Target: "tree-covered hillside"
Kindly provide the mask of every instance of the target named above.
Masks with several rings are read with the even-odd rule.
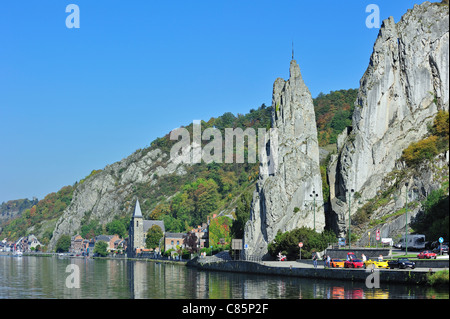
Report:
[[[358,90],[355,89],[332,91],[328,94],[321,93],[313,100],[315,108],[316,120],[318,131],[319,145],[324,146],[330,144],[335,144],[337,137],[347,126],[351,126],[352,122],[351,121]]]
[[[118,228],[126,237],[129,219],[127,203],[133,202],[132,198],[140,198],[142,213],[146,219],[164,220],[167,231],[174,232],[187,231],[206,221],[209,215],[222,213],[233,213],[238,221],[229,229],[236,237],[242,236],[245,223],[248,218],[252,192],[258,175],[258,162],[240,164],[233,160],[233,163],[203,163],[185,166],[185,175],[175,174],[157,177],[157,183],[133,183],[133,190],[125,199],[121,216],[115,216],[114,221],[107,224],[89,217],[89,211],[83,219],[80,233],[85,237],[91,237],[101,234],[116,233]],[[55,193],[47,195],[43,200],[24,210],[21,216],[3,223],[0,235],[12,240],[32,232],[45,244],[50,240],[56,221],[69,204],[76,188],[86,180],[102,171],[94,170],[90,175],[71,186],[67,186]],[[321,146],[335,142],[337,134],[349,123],[356,95],[356,90],[351,89],[321,94],[314,100],[317,120],[319,139]],[[246,114],[225,113],[221,116],[201,122],[202,131],[208,128],[218,128],[224,138],[226,128],[253,128],[258,135],[258,128],[270,128],[272,108],[263,104],[258,108],[252,109]],[[158,149],[169,155],[172,146],[178,141],[169,140],[171,135],[167,134],[151,142],[149,147],[139,151],[145,153]],[[192,136],[194,126],[190,123],[186,128]],[[247,159],[247,142],[244,152]],[[202,141],[204,147],[210,141]],[[165,161],[158,164],[164,167]],[[327,188],[325,177],[324,187]],[[221,151],[225,151],[224,144]]]

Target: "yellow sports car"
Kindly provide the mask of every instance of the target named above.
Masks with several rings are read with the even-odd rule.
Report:
[[[387,261],[369,260],[367,260],[364,264],[364,268],[369,269],[373,267],[377,268],[381,268],[388,269],[389,267]]]

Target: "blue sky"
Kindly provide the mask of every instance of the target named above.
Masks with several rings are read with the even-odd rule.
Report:
[[[397,21],[416,1],[355,0],[339,1],[263,0],[153,1],[51,0],[33,1],[16,0],[0,2],[0,202],[12,199],[37,197],[41,199],[46,195],[83,178],[94,169],[100,169],[124,158],[180,125],[186,125],[197,119],[207,120],[227,112],[244,113],[265,103],[271,105],[272,84],[277,77],[288,79],[292,40],[295,47],[295,57],[300,66],[303,77],[313,96],[333,90],[356,88],[368,64],[373,45],[379,30],[366,28],[366,5],[373,3],[379,5],[381,21],[391,16]],[[80,29],[66,28],[66,6],[71,3],[78,4],[80,11]]]

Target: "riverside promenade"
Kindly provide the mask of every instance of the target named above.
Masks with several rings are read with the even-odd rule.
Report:
[[[229,260],[213,256],[211,257],[197,257],[187,262],[186,266],[190,267],[194,267],[200,270],[233,272],[281,276],[291,276],[315,279],[335,280],[358,281],[365,282],[372,273],[372,270],[366,269],[325,268],[322,261],[319,261],[316,269],[309,260],[301,261],[286,261],[282,262],[276,261],[265,261],[257,262]],[[420,267],[422,268],[399,270],[401,269],[374,269],[381,283],[426,284],[428,274],[433,273],[444,268],[438,268]]]

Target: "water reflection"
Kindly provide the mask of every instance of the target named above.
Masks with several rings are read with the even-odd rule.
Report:
[[[449,299],[448,288],[443,291],[436,290],[420,286],[384,285],[377,289],[367,289],[364,283],[336,281],[310,280],[301,278],[268,276],[219,272],[199,271],[179,265],[140,261],[77,259],[63,259],[48,257],[27,257],[17,258],[0,256],[0,298],[106,298],[197,299],[350,299],[444,298]],[[71,263],[78,266],[80,278],[80,288],[67,288],[66,283],[67,276],[66,267]]]

